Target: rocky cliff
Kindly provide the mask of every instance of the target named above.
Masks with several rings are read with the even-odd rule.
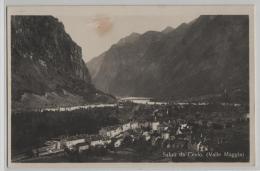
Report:
[[[65,31],[64,26],[59,20],[51,16],[12,16],[11,21],[11,65],[12,87],[12,100],[13,108],[32,108],[52,106],[63,105],[74,105],[110,99],[108,97],[94,87],[91,82],[91,78],[87,68],[82,58],[81,46],[80,48]]]

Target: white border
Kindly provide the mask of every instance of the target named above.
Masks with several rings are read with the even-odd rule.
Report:
[[[5,36],[4,32],[5,24],[5,15],[4,0],[0,0],[0,170],[4,170],[6,163],[7,165],[5,158],[5,152],[4,148],[5,140],[5,117],[4,118],[5,112],[5,89],[5,70],[4,66],[5,62],[5,51],[4,44]]]
[[[19,170],[17,169],[6,169],[7,162],[5,146],[6,138],[6,126],[5,119],[6,121],[5,113],[6,115],[5,88],[5,57],[4,59],[5,53],[5,7],[8,5],[154,5],[158,4],[183,5],[204,5],[241,4],[255,4],[255,67],[256,72],[255,73],[255,117],[256,123],[260,123],[260,118],[258,114],[260,110],[259,102],[260,98],[259,94],[260,78],[258,74],[260,72],[260,68],[257,66],[260,66],[259,52],[260,44],[259,39],[260,21],[259,17],[260,13],[259,9],[260,7],[260,1],[256,0],[203,0],[151,0],[100,0],[72,0],[74,1],[66,0],[9,0],[4,3],[4,0],[0,0],[1,5],[0,6],[0,45],[0,96],[0,127],[1,131],[0,134],[1,138],[0,145],[0,170]],[[259,157],[260,152],[259,135],[260,125],[256,124],[255,134],[256,136],[256,165],[254,170],[260,170]],[[65,169],[57,168],[53,169],[49,168],[45,168],[36,170],[75,170],[71,168],[69,169]],[[242,168],[235,168],[235,167],[231,169],[241,170]],[[242,167],[245,169],[251,170],[254,168],[248,168]],[[87,169],[89,170],[103,170],[101,169],[93,169]],[[29,169],[18,169],[24,171]],[[82,168],[77,170],[87,170]],[[121,170],[114,168],[113,170]],[[108,170],[112,170],[112,169],[105,169]],[[128,168],[127,170],[132,170]]]

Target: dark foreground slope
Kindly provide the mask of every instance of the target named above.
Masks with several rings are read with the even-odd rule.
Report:
[[[248,16],[227,16],[201,16],[190,23],[181,25],[175,29],[159,32],[149,31],[141,35],[134,33],[114,44],[110,49],[88,63],[95,86],[104,91],[119,96],[147,96],[151,97],[176,99],[221,94],[225,89],[232,97],[234,101],[247,102],[249,94],[249,23]]]
[[[105,95],[94,87],[91,82],[91,78],[87,68],[82,58],[81,49],[71,38],[65,31],[62,23],[52,16],[13,16],[11,22],[11,61],[12,95],[12,109],[19,109],[34,108],[61,105],[72,105],[85,103],[89,102],[106,101],[112,98]]]

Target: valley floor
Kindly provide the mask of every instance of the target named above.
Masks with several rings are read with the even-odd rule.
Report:
[[[107,106],[96,108],[79,109],[74,111],[43,111],[40,115],[46,120],[50,120],[50,123],[43,125],[42,121],[39,117],[36,122],[34,121],[35,113],[26,118],[22,115],[15,115],[12,123],[14,127],[12,134],[16,141],[12,142],[13,152],[12,158],[13,162],[52,163],[67,162],[249,162],[249,129],[248,106],[235,104],[206,104],[201,105],[191,104],[140,104],[125,102],[114,106]],[[30,133],[32,126],[37,128],[33,134],[41,134],[37,137],[33,140],[29,140],[26,131]],[[26,121],[29,117],[32,123],[21,124],[21,121]],[[66,129],[60,131],[59,126]],[[38,128],[40,124],[44,128]],[[23,144],[20,143],[23,137]],[[52,143],[46,146],[47,142]],[[23,127],[23,132],[19,131]]]

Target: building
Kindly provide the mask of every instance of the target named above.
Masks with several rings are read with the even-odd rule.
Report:
[[[102,137],[100,136],[93,136],[92,138],[91,136],[90,146],[104,145],[105,143],[102,139]]]
[[[165,123],[163,123],[159,125],[158,126],[158,130],[163,132],[168,130],[169,128],[169,124],[168,124],[164,122]]]
[[[83,138],[74,138],[76,139],[73,138],[71,139],[69,139],[63,140],[61,144],[65,146],[66,147],[70,148],[70,149],[77,144],[82,143],[86,142],[85,141],[85,139]]]
[[[108,126],[110,127],[105,127],[100,129],[99,131],[99,135],[103,136],[112,137],[116,137],[114,136],[118,135],[123,132],[123,128],[120,126]],[[125,125],[125,128],[127,128],[127,125]]]
[[[149,128],[151,125],[151,123],[147,121],[143,121],[139,123],[140,127],[143,128]]]
[[[129,123],[125,123],[127,124],[123,124],[122,127],[122,131],[124,132],[130,129],[131,129],[131,124]]]
[[[38,148],[32,150],[34,156],[36,157],[43,156],[51,154],[56,153],[63,151],[63,149],[61,149],[60,143],[55,141],[54,142],[50,141],[46,142],[46,144],[49,144],[42,147]]]
[[[162,139],[166,140],[170,139],[170,133],[168,132],[162,132],[161,135]]]
[[[182,130],[179,128],[181,127],[179,127],[176,132],[176,135],[180,135],[183,134]]]
[[[189,129],[189,127],[187,123],[183,123],[185,124],[181,124],[180,127],[181,130],[188,129]]]
[[[103,138],[103,141],[105,145],[110,144],[111,143],[111,139],[109,138]]]
[[[123,139],[119,139],[115,141],[114,146],[116,148],[120,147],[122,143]]]
[[[152,122],[151,127],[153,128],[151,129],[155,131],[158,130],[158,127],[160,123],[158,122]]]
[[[116,129],[112,129],[107,132],[107,133],[109,137],[114,137],[120,133],[120,131],[119,133]]]
[[[122,126],[118,126],[115,131],[116,135],[120,134],[124,131],[123,130]]]
[[[104,145],[104,142],[100,139],[98,140],[94,140],[90,142],[90,145],[93,146],[100,145]]]
[[[80,143],[76,145],[76,147],[79,153],[80,153],[89,149],[90,148],[90,144],[87,142],[83,143]]]
[[[131,122],[130,125],[131,129],[135,129],[139,128],[139,123],[137,122]]]
[[[140,104],[150,104],[150,103],[152,99],[153,98],[141,97],[129,97],[125,98],[121,98],[119,101],[120,102],[124,102],[122,103],[129,102]]]
[[[48,141],[46,141],[45,144],[47,147],[48,145],[50,149],[54,149],[58,150],[61,149],[61,145],[60,141],[52,140]]]
[[[148,134],[150,133],[146,131],[147,132],[143,132],[142,136],[143,134],[144,137],[146,141],[149,141],[151,138],[150,134]]]
[[[100,146],[106,146],[106,145],[111,143],[111,141],[110,137],[104,137],[100,135],[94,135],[90,137],[88,141],[91,147],[92,146],[94,147],[99,145]]]
[[[41,147],[37,149],[35,150],[37,151],[32,151],[36,153],[37,154],[33,154],[38,157],[39,156],[43,156],[48,155],[52,153],[52,152],[51,148],[50,150],[48,146],[45,146]]]

